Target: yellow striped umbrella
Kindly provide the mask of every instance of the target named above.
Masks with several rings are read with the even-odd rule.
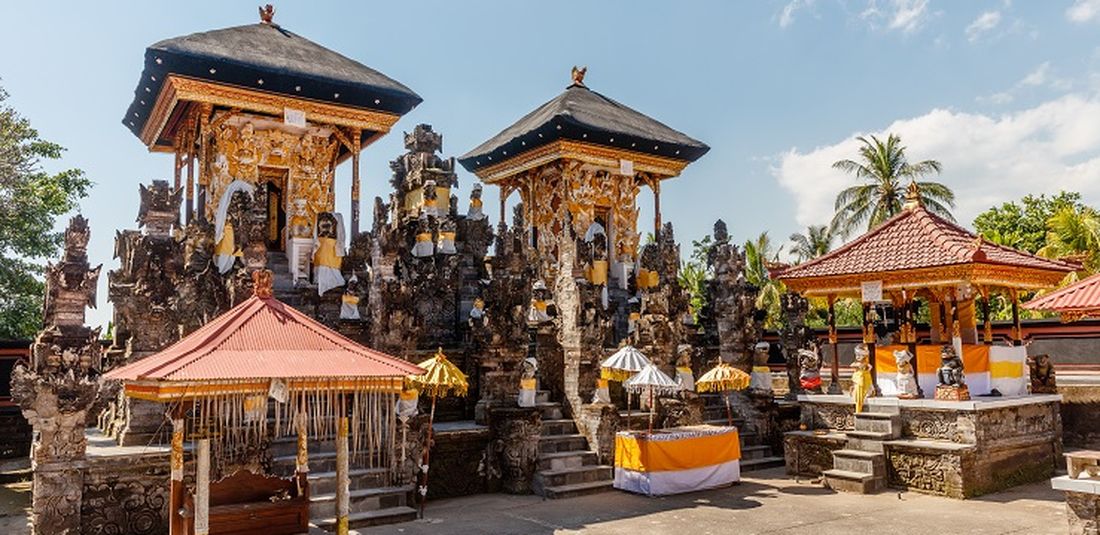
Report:
[[[696,381],[695,385],[697,392],[720,392],[726,405],[728,425],[732,426],[732,413],[727,392],[737,390],[742,390],[748,387],[751,381],[750,375],[743,371],[732,366],[728,363],[720,361],[715,367],[704,374]]]
[[[427,443],[424,449],[424,456],[422,472],[422,483],[418,491],[420,495],[420,517],[423,518],[426,499],[428,480],[428,469],[437,397],[452,395],[465,397],[468,389],[467,377],[454,364],[450,362],[439,348],[435,356],[420,363],[420,367],[426,370],[425,374],[408,376],[408,382],[432,398],[427,437]]]

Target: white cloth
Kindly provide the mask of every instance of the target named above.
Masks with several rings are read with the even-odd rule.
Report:
[[[518,405],[521,407],[534,407],[536,404],[536,389],[527,389],[521,388],[518,397]]]
[[[767,372],[761,371],[757,371],[755,366],[750,374],[750,384],[749,389],[753,391],[762,392],[771,392],[773,384],[772,378],[770,370]]]
[[[441,234],[438,246],[438,250],[440,254],[447,254],[449,255],[457,253],[454,240],[449,238],[444,238]]]
[[[218,243],[221,239],[223,235],[228,214],[228,210],[233,195],[237,192],[246,192],[250,197],[254,194],[255,186],[240,180],[235,180],[227,186],[220,199],[215,216],[215,237],[214,242]],[[238,233],[241,229],[233,229]]]
[[[214,260],[220,274],[225,274],[231,269],[237,257],[233,255],[217,254]]]
[[[693,391],[695,390],[695,381],[693,375],[689,367],[685,370],[677,366],[677,375],[676,379],[682,390]]]
[[[593,398],[593,403],[606,404],[610,404],[611,400],[608,387],[596,387]]]
[[[431,240],[427,240],[423,241],[417,240],[414,244],[411,252],[413,256],[420,258],[432,256],[434,253],[434,245]]]
[[[651,496],[677,494],[719,487],[731,484],[740,480],[740,468],[738,459],[723,463],[691,469],[655,472],[640,472],[618,467],[614,470],[614,488]]]

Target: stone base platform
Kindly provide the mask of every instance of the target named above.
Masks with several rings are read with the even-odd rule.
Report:
[[[1094,534],[1100,532],[1100,479],[1090,478],[1072,479],[1068,475],[1051,478],[1051,485],[1054,490],[1059,490],[1065,493],[1068,522],[1070,535],[1081,535]]]
[[[868,398],[864,412],[895,415],[901,426],[899,434],[874,442],[885,457],[886,486],[962,499],[977,496],[1029,482],[1050,478],[1061,461],[1060,395],[1033,395],[1016,397],[982,397],[964,401],[951,401],[920,399]],[[802,430],[785,433],[784,440],[787,472],[794,475],[815,476],[841,467],[834,466],[834,452],[867,449],[865,431],[857,431],[853,402],[848,396],[828,395],[799,395],[802,408]]]

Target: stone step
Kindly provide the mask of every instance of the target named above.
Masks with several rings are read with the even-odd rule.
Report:
[[[560,469],[594,465],[598,465],[598,456],[594,451],[581,451],[561,452],[540,454],[538,458],[537,465],[537,470],[555,470]]]
[[[396,487],[387,487],[351,490],[349,494],[349,513],[361,513],[386,509],[408,505],[409,494],[415,489],[413,484]],[[334,493],[316,494],[310,496],[310,518],[324,518],[335,516],[335,503],[336,497]]]
[[[543,494],[542,489],[597,481],[610,481],[613,477],[613,467],[606,465],[588,465],[584,466],[540,471],[535,474],[534,482],[536,494]]]
[[[280,437],[271,441],[269,448],[270,454],[274,457],[296,456],[297,451],[297,437]],[[311,437],[308,442],[308,452],[311,456],[315,453],[327,453],[335,451],[335,437],[330,437],[317,439]]]
[[[891,434],[892,438],[899,438],[901,426],[900,415],[885,413],[855,413],[854,424],[855,430],[860,431],[887,432]]]
[[[852,438],[866,440],[878,440],[880,441],[891,440],[897,437],[891,432],[873,431],[853,430],[843,432],[850,439]]]
[[[741,445],[741,459],[742,461],[767,457],[771,457],[771,447],[767,445]]]
[[[884,453],[884,443],[882,440],[874,439],[866,439],[848,436],[847,440],[846,449],[880,454]]]
[[[536,403],[536,408],[540,409],[542,420],[557,420],[565,418],[560,404],[547,402],[548,403]]]
[[[560,419],[556,420],[542,420],[542,436],[568,435],[577,433],[575,422],[570,419]]]
[[[546,390],[537,390],[536,393],[536,403],[550,403],[550,392]]]
[[[579,451],[584,451],[588,450],[587,438],[581,434],[570,434],[568,435],[545,436],[539,437],[539,454]]]
[[[545,487],[543,496],[548,499],[557,499],[568,498],[587,495],[613,490],[613,480],[607,480],[605,481],[597,481],[568,485]]]
[[[881,453],[867,452],[866,451],[842,449],[833,452],[833,465],[835,469],[852,472],[867,473],[879,478],[886,477],[885,455]]]
[[[366,468],[362,469],[349,469],[349,488],[354,489],[379,488],[386,486],[388,470],[384,468]],[[309,473],[307,477],[309,484],[310,493],[316,495],[334,493],[336,488],[336,471],[326,472]]]
[[[349,527],[353,529],[412,521],[417,518],[417,510],[408,506],[398,506],[372,511],[349,514]],[[314,520],[311,525],[330,533],[336,533],[336,518],[330,514],[318,520]]]
[[[741,460],[740,465],[740,470],[742,473],[771,468],[781,467],[785,465],[785,459],[780,456],[770,456],[753,459]]]
[[[866,473],[835,469],[831,469],[823,472],[825,485],[829,488],[841,492],[851,492],[863,494],[873,493],[885,488],[885,480],[881,477],[876,477],[872,474]]]

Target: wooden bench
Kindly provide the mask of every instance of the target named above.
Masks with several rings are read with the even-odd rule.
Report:
[[[210,485],[209,514],[209,535],[239,535],[261,533],[265,535],[290,535],[309,532],[309,506],[308,487],[299,495],[296,482],[291,479],[258,475],[248,471],[238,471],[232,475]],[[188,515],[185,524],[185,533],[194,533],[193,513]],[[184,505],[188,511],[194,511],[194,494],[187,494]]]
[[[1090,450],[1077,451],[1064,453],[1067,463],[1067,471],[1070,479],[1078,479],[1078,476],[1083,472],[1090,477],[1100,475],[1100,451]]]

